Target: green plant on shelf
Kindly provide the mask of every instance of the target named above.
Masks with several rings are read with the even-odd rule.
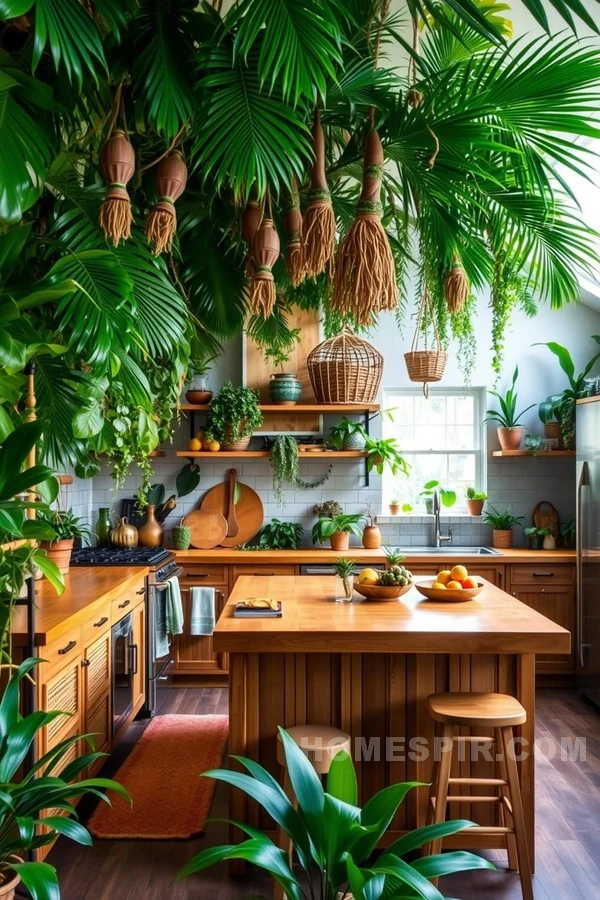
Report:
[[[88,525],[84,524],[81,518],[74,515],[73,511],[70,507],[68,510],[51,510],[47,512],[42,511],[38,513],[37,517],[38,521],[47,523],[54,531],[56,535],[52,542],[63,540],[76,539],[80,539],[83,544],[89,544],[92,532]]]
[[[552,529],[548,528],[539,528],[535,526],[528,526],[523,529],[523,532],[528,541],[529,549],[536,550],[541,549],[544,538],[552,534]]]
[[[540,450],[542,446],[543,438],[540,436],[527,434],[524,439],[524,448],[531,456],[535,456]]]
[[[488,391],[498,400],[499,409],[488,409],[486,412],[486,417],[482,422],[483,425],[493,422],[499,427],[508,429],[517,427],[523,416],[528,410],[533,408],[536,404],[532,404],[517,414],[517,405],[518,395],[515,390],[519,370],[516,365],[513,375],[511,385],[504,396],[500,392],[493,390]]]
[[[467,500],[480,501],[485,501],[487,498],[487,494],[481,491],[477,491],[474,486],[467,486],[465,489],[465,496]]]
[[[353,439],[359,438],[356,442],[361,445],[360,450],[366,444],[368,437],[367,433],[362,423],[344,417],[339,424],[331,427],[329,436],[326,442],[332,449],[339,450],[349,449],[348,445],[352,443]]]
[[[482,518],[483,524],[491,525],[494,530],[511,530],[522,523],[524,516],[514,516],[508,508],[505,512],[500,512],[491,505],[488,509],[484,514]]]
[[[273,472],[273,491],[276,502],[283,504],[284,500],[283,487],[286,483],[293,487],[305,489],[315,489],[323,485],[330,476],[333,469],[333,464],[329,465],[327,472],[321,478],[308,482],[299,477],[299,460],[298,443],[296,439],[290,435],[278,435],[273,442],[270,454],[270,462]]]
[[[572,548],[575,546],[576,538],[576,523],[574,518],[573,518],[560,524],[560,534],[563,539],[564,546],[567,548]]]
[[[287,549],[294,550],[296,549],[304,533],[304,529],[302,525],[298,523],[280,521],[278,518],[273,518],[270,523],[263,527],[259,540],[259,547],[264,549],[281,550]]]
[[[241,386],[234,386],[231,381],[227,381],[212,399],[206,430],[206,438],[216,440],[220,443],[234,443],[247,437],[263,424],[263,416],[259,407],[258,392],[250,388]]]
[[[312,529],[312,544],[323,543],[335,534],[346,532],[360,538],[362,533],[359,523],[363,520],[363,516],[359,514],[345,514],[341,513],[333,517],[320,517],[314,525]]]
[[[571,354],[567,348],[555,342],[539,342],[531,346],[545,346],[555,355],[563,372],[567,378],[569,386],[559,394],[549,396],[540,406],[538,412],[543,421],[542,415],[548,417],[546,421],[550,421],[554,418],[558,420],[560,424],[562,442],[565,449],[570,449],[573,445],[575,433],[575,419],[576,401],[587,395],[586,379],[600,357],[600,353],[595,354],[577,375]],[[590,335],[596,344],[600,344],[600,335]]]
[[[398,565],[407,558],[405,555],[394,549],[385,547],[384,550],[385,552],[387,565],[391,567],[391,566]]]
[[[324,517],[334,517],[343,513],[343,506],[337,501],[331,499],[320,504],[313,505],[312,510],[313,514],[319,518]]]
[[[379,439],[375,439],[368,437],[366,441],[367,461],[368,472],[374,470],[381,476],[386,466],[394,476],[400,474],[409,476],[410,466],[401,454],[398,443],[395,438]]]
[[[423,499],[427,513],[430,514],[433,512],[433,500],[435,491],[439,489],[440,500],[443,506],[450,509],[456,502],[457,496],[454,490],[442,487],[439,480],[434,479],[425,483],[422,490],[418,496]]]

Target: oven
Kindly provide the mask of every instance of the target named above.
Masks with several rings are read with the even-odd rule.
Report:
[[[173,561],[170,562],[149,575],[147,587],[146,627],[147,666],[146,671],[146,695],[145,704],[141,712],[141,717],[149,718],[155,715],[157,706],[157,689],[160,682],[167,680],[169,667],[174,663],[170,653],[160,657],[157,650],[156,631],[156,622],[159,611],[159,604],[164,605],[166,598],[167,580],[173,577],[181,578],[184,570]]]
[[[133,613],[129,613],[111,627],[112,680],[112,735],[116,735],[132,713],[134,702],[134,677],[137,672],[139,649],[133,641]]]

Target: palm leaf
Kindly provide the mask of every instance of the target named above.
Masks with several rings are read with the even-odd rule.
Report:
[[[69,81],[81,88],[86,72],[97,82],[97,68],[107,69],[100,34],[91,16],[78,0],[35,0],[35,29],[32,60],[32,69],[35,71],[45,49],[48,44],[57,73],[64,71]]]
[[[226,237],[221,240],[205,226],[204,231],[194,231],[185,237],[193,237],[193,242],[181,245],[189,249],[184,254],[186,263],[181,274],[189,297],[192,312],[206,331],[218,339],[228,339],[239,333],[243,325],[246,308],[245,282],[242,259],[230,246]]]

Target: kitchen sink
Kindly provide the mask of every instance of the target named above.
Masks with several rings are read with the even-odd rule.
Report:
[[[398,548],[402,553],[408,557],[415,555],[423,556],[428,555],[437,556],[450,556],[457,555],[462,557],[475,556],[497,556],[502,555],[497,551],[488,547],[474,546],[467,546],[463,547],[455,545],[437,548],[429,546],[418,547],[414,546]]]

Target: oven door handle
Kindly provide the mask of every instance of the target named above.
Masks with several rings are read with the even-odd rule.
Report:
[[[181,567],[177,567],[173,572],[169,574],[169,578],[175,577],[180,578],[184,575],[184,569]],[[157,583],[151,585],[157,590],[166,590],[167,586],[167,580]]]

